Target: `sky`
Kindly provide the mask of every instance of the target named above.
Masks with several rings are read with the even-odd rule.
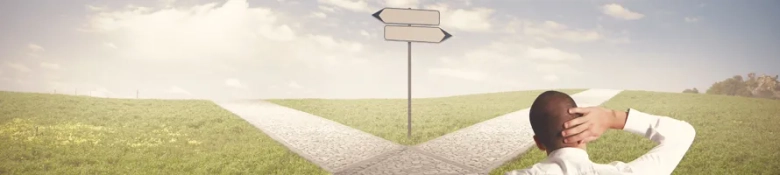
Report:
[[[780,34],[780,20],[772,19],[780,15],[780,1],[768,0],[735,1],[729,0],[698,1],[598,0],[483,0],[223,0],[74,0],[66,2],[51,0],[12,0],[0,2],[0,90],[87,95],[114,98],[215,99],[322,98],[405,98],[407,94],[407,42],[384,41],[384,24],[370,15],[385,7],[440,10],[440,27],[454,36],[441,43],[412,43],[412,96],[418,98],[492,92],[570,88],[598,88],[676,92],[695,87],[703,92],[713,83],[738,74],[756,73],[774,75],[780,74]]]

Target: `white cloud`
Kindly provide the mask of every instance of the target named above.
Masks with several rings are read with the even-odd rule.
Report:
[[[105,46],[109,48],[115,49],[119,49],[118,48],[114,43],[109,42],[105,42],[104,45]]]
[[[471,6],[472,4],[472,0],[460,0],[463,1],[463,5],[467,6]]]
[[[463,79],[467,80],[478,81],[484,80],[487,76],[486,73],[484,73],[480,71],[469,70],[465,70],[449,68],[432,68],[428,70],[428,73],[436,75],[446,76],[451,77]]]
[[[286,24],[279,24],[278,15],[266,8],[250,8],[245,0],[230,0],[223,5],[218,7],[216,2],[187,8],[164,9],[153,11],[143,7],[133,7],[118,11],[100,11],[92,17],[88,26],[88,31],[112,34],[113,38],[128,41],[122,45],[126,52],[121,53],[127,57],[142,59],[193,59],[238,58],[251,58],[258,55],[249,55],[245,53],[263,52],[262,48],[268,48],[267,51],[277,50],[260,44],[277,45],[267,43],[290,41],[296,39],[296,33]]]
[[[312,12],[310,16],[316,18],[321,18],[323,19],[327,17],[327,14],[323,13],[324,12],[314,11],[316,12]]]
[[[694,22],[698,22],[699,20],[699,18],[695,17],[685,17],[684,20],[686,22],[692,23]]]
[[[19,72],[24,72],[22,73],[30,72],[31,70],[31,69],[23,64],[19,63],[14,63],[6,62],[6,66],[15,70]]]
[[[295,19],[290,16],[282,16],[268,8],[258,7],[250,7],[245,0],[230,0],[221,6],[212,3],[188,7],[162,9],[155,11],[142,7],[133,7],[116,11],[101,11],[91,16],[87,31],[110,35],[117,40],[122,40],[122,47],[117,49],[117,54],[130,59],[171,60],[181,60],[203,62],[236,62],[243,61],[260,62],[266,64],[299,64],[311,68],[343,64],[362,59],[356,55],[362,52],[364,46],[360,43],[341,39],[320,33],[314,35],[296,31],[298,24],[280,19]]]
[[[303,87],[301,85],[294,81],[290,81],[292,82],[289,82],[287,86],[294,89],[302,89]]]
[[[579,75],[584,73],[574,68],[571,64],[567,63],[538,63],[536,64],[535,65],[536,71],[543,73],[552,74],[556,74],[556,77],[558,77],[557,74],[574,75]]]
[[[602,12],[607,15],[611,16],[615,18],[627,20],[636,20],[640,19],[644,17],[644,15],[636,12],[633,12],[626,8],[618,4],[607,4],[602,6]]]
[[[356,12],[371,12],[379,9],[370,9],[372,8],[368,6],[368,3],[364,0],[319,0],[316,2],[323,4],[337,7],[345,9]]]
[[[361,30],[360,33],[361,35],[369,38],[372,36],[369,32],[365,30]]]
[[[184,90],[184,89],[177,86],[173,86],[169,88],[167,92],[172,94],[189,95],[193,95],[188,91]]]
[[[325,6],[318,6],[318,8],[325,12],[331,12],[329,13],[335,12],[335,9],[331,7]]]
[[[506,31],[512,34],[523,34],[532,38],[545,41],[548,39],[554,39],[575,42],[583,42],[596,41],[604,38],[604,35],[599,31],[594,29],[590,30],[582,29],[577,29],[571,28],[563,24],[558,23],[554,21],[548,21],[540,22],[513,20],[507,26]]]
[[[225,85],[229,87],[241,89],[245,89],[247,87],[243,84],[242,84],[240,80],[234,78],[230,78],[225,80]]]
[[[527,49],[524,55],[531,59],[535,59],[549,61],[554,61],[558,62],[563,61],[575,61],[583,59],[580,55],[566,52],[555,48],[546,47],[544,48],[536,48],[532,47]]]
[[[419,0],[385,0],[385,4],[387,7],[404,8],[417,8],[419,5]]]
[[[89,5],[86,5],[86,8],[91,11],[103,11],[107,9],[106,7],[101,7]]]
[[[448,5],[441,3],[435,4],[426,6],[427,9],[432,9],[439,10],[441,15],[440,24],[444,30],[448,30],[452,29],[465,31],[470,32],[484,32],[492,30],[491,16],[495,10],[487,8],[477,7],[473,8],[469,10],[463,9],[449,9]]]
[[[161,5],[165,7],[169,7],[175,4],[176,0],[158,0],[158,1]]]
[[[559,78],[557,75],[553,74],[547,74],[549,75],[545,75],[543,78],[543,80],[547,81],[548,82],[556,82],[560,79]]]
[[[113,93],[107,89],[103,87],[99,87],[92,90],[91,89],[88,93],[90,94],[84,94],[86,95],[94,97],[101,97],[110,98]]]
[[[27,46],[30,50],[35,52],[44,51],[45,49],[41,46],[34,44],[30,43],[32,44],[28,44],[28,46]]]
[[[59,64],[46,62],[42,62],[38,65],[40,65],[40,67],[52,70],[59,70],[61,68]]]

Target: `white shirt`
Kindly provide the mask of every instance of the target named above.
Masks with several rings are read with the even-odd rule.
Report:
[[[630,108],[629,115],[623,130],[636,134],[641,135],[659,144],[645,154],[634,160],[628,163],[616,161],[609,164],[599,164],[591,162],[586,151],[579,148],[562,148],[551,152],[545,160],[532,166],[531,168],[520,170],[515,170],[505,174],[510,175],[612,175],[638,174],[645,175],[666,175],[671,174],[684,156],[695,138],[695,130],[689,123],[668,117],[651,115]]]

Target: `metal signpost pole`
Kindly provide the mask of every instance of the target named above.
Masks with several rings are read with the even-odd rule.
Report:
[[[440,43],[453,36],[438,27],[440,20],[440,14],[438,10],[415,9],[408,8],[404,9],[400,8],[385,8],[371,15],[386,24],[395,24],[393,25],[386,25],[384,32],[385,40],[390,41],[400,41],[407,42],[408,56],[408,96],[407,137],[411,139],[411,117],[412,113],[411,109],[412,91],[411,46],[412,42],[436,43]]]

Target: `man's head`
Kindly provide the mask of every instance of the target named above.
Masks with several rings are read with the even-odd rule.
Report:
[[[530,110],[530,119],[531,125],[535,134],[534,139],[536,141],[537,147],[548,152],[549,153],[560,148],[567,147],[578,147],[584,149],[585,145],[583,144],[569,143],[563,143],[563,138],[561,132],[564,130],[563,125],[565,122],[578,117],[578,115],[570,114],[568,110],[577,106],[573,99],[567,94],[556,91],[546,91],[538,96],[534,102]]]

